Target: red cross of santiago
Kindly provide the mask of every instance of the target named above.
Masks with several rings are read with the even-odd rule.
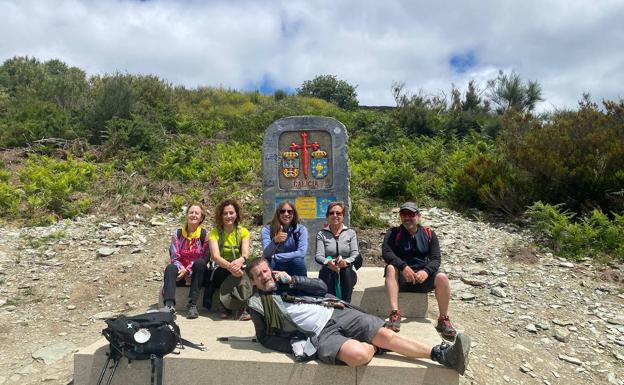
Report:
[[[310,144],[306,143],[309,135],[306,131],[300,133],[302,140],[302,144],[297,144],[293,142],[289,147],[291,151],[296,151],[300,149],[303,149],[302,156],[302,165],[304,178],[307,179],[308,177],[308,165],[309,157],[308,148],[310,148],[314,151],[318,150],[319,146],[318,142],[314,142]]]

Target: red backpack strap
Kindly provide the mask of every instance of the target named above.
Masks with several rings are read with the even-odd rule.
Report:
[[[432,240],[432,231],[429,227],[425,226],[422,226],[422,228],[427,236],[429,244],[431,244]]]
[[[398,244],[399,241],[401,236],[401,230],[400,226],[396,226],[398,227],[395,227],[396,232],[395,237],[395,245]]]
[[[430,245],[432,241],[432,231],[429,227],[425,226],[421,226],[427,237],[427,238]],[[401,236],[401,230],[400,225],[399,227],[395,227],[395,228],[397,232],[395,236],[395,243],[396,245],[399,241]]]

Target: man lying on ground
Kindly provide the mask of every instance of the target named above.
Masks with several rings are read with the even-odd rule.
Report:
[[[298,276],[290,276],[284,272],[272,271],[266,259],[258,258],[246,269],[252,283],[259,291],[249,299],[248,304],[258,340],[265,347],[287,353],[294,353],[296,359],[301,360],[317,358],[323,362],[332,364],[343,363],[351,367],[363,366],[369,363],[375,354],[388,350],[398,353],[409,358],[428,358],[454,369],[463,374],[468,363],[470,340],[468,336],[459,333],[454,345],[446,344],[431,346],[419,341],[408,339],[385,327],[381,318],[362,312],[335,298],[325,297],[327,290],[325,283],[319,280]],[[288,293],[304,293],[308,296],[296,297]]]

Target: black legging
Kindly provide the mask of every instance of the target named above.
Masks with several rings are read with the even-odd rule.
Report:
[[[206,289],[204,293],[203,302],[203,306],[209,310],[212,306],[212,299],[215,291],[219,289],[227,277],[232,274],[226,269],[218,266],[211,271],[210,276],[205,279],[208,281]]]
[[[350,302],[354,286],[357,282],[357,275],[351,266],[347,268],[340,269],[340,284],[342,295],[342,299],[347,302]],[[326,266],[323,266],[319,273],[319,279],[325,282],[328,288],[328,293],[336,295],[336,291],[335,289],[337,274]]]
[[[190,291],[189,294],[189,303],[195,305],[197,304],[197,299],[201,288],[205,284],[207,268],[207,260],[202,258],[201,258],[193,262]],[[178,267],[174,264],[169,264],[166,268],[164,273],[163,292],[163,297],[165,302],[171,300],[175,303],[175,293],[176,287],[181,287],[185,286],[185,280],[176,281],[178,273]]]

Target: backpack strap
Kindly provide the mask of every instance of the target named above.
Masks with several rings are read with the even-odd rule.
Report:
[[[150,356],[151,368],[151,372],[150,385],[163,385],[163,358],[153,354]]]
[[[421,224],[421,229],[423,230],[427,237],[429,245],[431,245],[432,241],[432,230],[427,226],[422,226]],[[396,245],[399,241],[401,236],[401,228],[402,227],[399,226],[395,227],[395,228],[397,232],[395,236],[395,243]]]
[[[432,241],[432,231],[429,227],[425,226],[421,226],[421,227],[426,235],[427,236],[429,245],[431,245]]]
[[[296,248],[298,248],[299,244],[299,239],[301,234],[300,233],[299,226],[298,223],[293,231],[293,238],[295,242]]]
[[[401,237],[401,228],[402,227],[398,226],[394,228],[394,231],[396,231],[395,238],[395,245],[398,244],[399,241]]]
[[[219,229],[219,250],[222,255],[224,251],[224,234],[223,229]],[[240,236],[238,226],[235,227],[236,235],[236,241],[239,254],[239,255],[242,254],[242,243],[240,239]],[[234,259],[236,259],[236,254],[232,248]]]
[[[202,246],[204,245],[207,237],[207,233],[206,229],[202,227],[200,235],[200,239]],[[178,228],[176,233],[177,237],[178,238],[182,237],[182,229],[180,228]]]

